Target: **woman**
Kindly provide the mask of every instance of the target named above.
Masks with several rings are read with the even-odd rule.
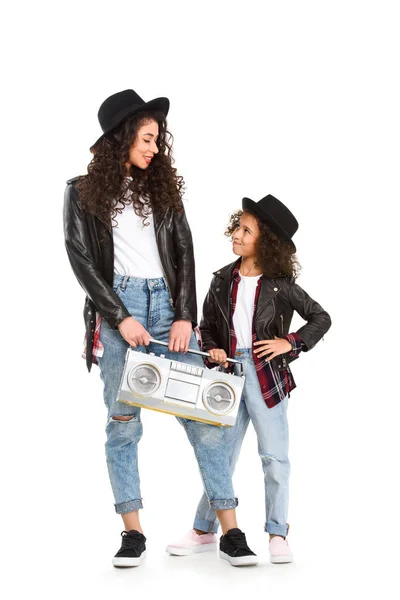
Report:
[[[197,355],[184,353],[198,347],[193,331],[197,316],[194,263],[192,239],[182,202],[183,180],[172,166],[170,137],[166,128],[166,118],[169,108],[168,98],[158,98],[146,103],[132,90],[126,90],[107,98],[100,108],[98,116],[104,134],[92,145],[93,158],[88,167],[88,175],[69,180],[65,195],[64,222],[66,247],[74,273],[87,294],[84,311],[86,330],[85,357],[89,371],[93,362],[99,365],[104,386],[104,398],[108,411],[106,453],[108,469],[115,500],[116,513],[121,514],[125,528],[122,534],[122,546],[113,559],[114,566],[138,566],[144,556],[146,539],[141,528],[138,510],[142,508],[137,456],[137,446],[142,434],[140,408],[116,401],[127,349],[131,347],[143,352],[163,353],[169,358],[203,367],[202,359]],[[217,427],[180,418],[200,464],[204,487],[209,503],[216,511],[234,559],[240,564],[254,564],[258,561],[245,542],[244,534],[238,530],[235,515],[236,499],[233,492],[227,451],[224,444],[223,431]],[[150,342],[150,338],[169,343],[167,353],[162,346]]]
[[[256,203],[247,198],[243,198],[243,210],[233,213],[226,234],[233,240],[233,252],[241,258],[215,272],[203,309],[203,316],[200,326],[204,349],[211,354],[210,362],[228,366],[227,357],[233,357],[243,362],[246,379],[236,425],[225,433],[231,467],[233,472],[250,419],[258,437],[258,448],[264,473],[266,517],[265,531],[269,533],[271,563],[292,562],[292,554],[287,542],[288,485],[289,473],[287,408],[289,394],[296,387],[288,364],[298,357],[300,352],[311,350],[328,330],[331,323],[329,315],[294,282],[299,270],[292,238],[299,225],[292,213],[275,197],[269,195]],[[166,547],[169,553],[183,555],[212,548],[218,527],[218,516],[208,505],[204,495],[198,507],[192,532],[180,542]],[[289,333],[294,310],[307,322],[295,333]]]

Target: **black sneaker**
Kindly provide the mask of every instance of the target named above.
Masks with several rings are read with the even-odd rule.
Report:
[[[146,539],[144,535],[135,530],[121,532],[122,540],[122,544],[120,550],[118,551],[113,559],[113,566],[118,567],[130,567],[139,566],[146,553],[146,547],[145,545]]]
[[[245,535],[239,528],[233,528],[220,538],[220,549],[219,554],[221,558],[229,561],[232,566],[246,566],[258,564],[258,558],[250,549],[247,544]]]

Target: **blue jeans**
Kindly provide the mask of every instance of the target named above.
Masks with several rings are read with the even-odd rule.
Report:
[[[235,427],[225,429],[225,441],[228,449],[232,475],[239,456],[243,441],[250,419],[256,431],[258,442],[258,452],[261,459],[264,474],[266,519],[265,530],[271,534],[286,536],[288,529],[287,520],[290,464],[288,458],[288,445],[287,398],[271,409],[267,407],[262,396],[252,356],[252,350],[238,348],[235,357],[243,363],[246,379],[237,419]],[[194,523],[194,528],[204,531],[217,532],[219,524],[214,510],[209,507],[204,494],[198,506]]]
[[[104,346],[104,355],[98,360],[104,387],[104,400],[108,410],[106,456],[109,475],[114,495],[116,512],[122,514],[141,509],[142,505],[138,467],[138,443],[142,435],[141,408],[119,402],[116,400],[124,365],[126,352],[129,346],[117,330],[112,329],[103,318],[100,331],[100,340]],[[228,452],[225,444],[223,428],[182,418],[178,418],[185,431],[194,450],[202,478],[207,505],[215,510],[235,508],[237,504],[233,489]],[[145,327],[153,339],[168,342],[170,330],[173,322],[174,312],[164,278],[146,279],[114,275],[114,289],[132,316]],[[141,346],[136,348],[137,351],[164,354],[167,359],[176,360],[203,367],[203,359],[199,355],[170,352],[166,347],[151,343],[148,347]],[[193,332],[189,347],[193,349],[199,349]],[[113,419],[118,416],[133,417],[125,421]],[[167,423],[169,417],[164,417]]]

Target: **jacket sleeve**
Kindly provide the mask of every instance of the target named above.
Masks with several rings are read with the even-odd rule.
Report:
[[[304,352],[311,350],[330,328],[331,324],[331,319],[328,313],[315,301],[292,279],[289,286],[289,300],[292,307],[307,323],[296,332],[302,343],[301,348]]]
[[[181,214],[174,211],[174,242],[177,260],[177,276],[175,306],[175,314],[174,321],[181,320],[191,320],[194,328],[197,324],[197,306],[195,276],[195,265],[192,236],[184,209]]]
[[[220,347],[217,328],[217,313],[214,296],[210,288],[204,301],[203,306],[203,311],[200,324],[200,328],[202,343],[202,350],[207,352],[211,349]],[[215,366],[214,362],[212,366]]]
[[[106,319],[113,329],[117,329],[119,323],[131,315],[118,296],[104,278],[94,260],[85,216],[79,204],[79,194],[74,185],[69,184],[66,189],[64,199],[64,209],[63,213],[65,244],[70,263],[76,278],[96,307],[101,316]]]

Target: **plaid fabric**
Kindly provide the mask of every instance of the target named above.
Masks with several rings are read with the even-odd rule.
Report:
[[[290,357],[296,357],[299,355],[303,348],[303,343],[300,337],[297,333],[291,333],[284,336],[282,337],[287,340],[291,343],[292,347],[292,351],[290,353]]]
[[[296,386],[291,372],[289,367],[282,371],[275,370],[271,362],[267,361],[265,357],[258,358],[253,352],[253,358],[263,398],[268,407],[271,408],[275,406],[287,396]],[[233,317],[236,306],[238,290],[240,279],[239,266],[236,266],[232,274],[231,303],[230,327],[231,339],[230,357],[234,359],[236,351],[237,340],[233,324]],[[294,332],[283,337],[291,343],[292,347],[291,356],[297,356],[300,352],[302,348],[302,342],[300,337]],[[257,341],[255,327],[255,316],[257,304],[261,289],[261,278],[259,278],[255,294],[253,322],[252,345]]]
[[[97,357],[103,357],[104,347],[100,340],[100,327],[102,319],[99,313],[96,313],[96,323],[94,335],[92,355],[92,363],[98,365]],[[84,346],[82,356],[86,361],[86,350],[87,336],[85,333],[84,340]]]

